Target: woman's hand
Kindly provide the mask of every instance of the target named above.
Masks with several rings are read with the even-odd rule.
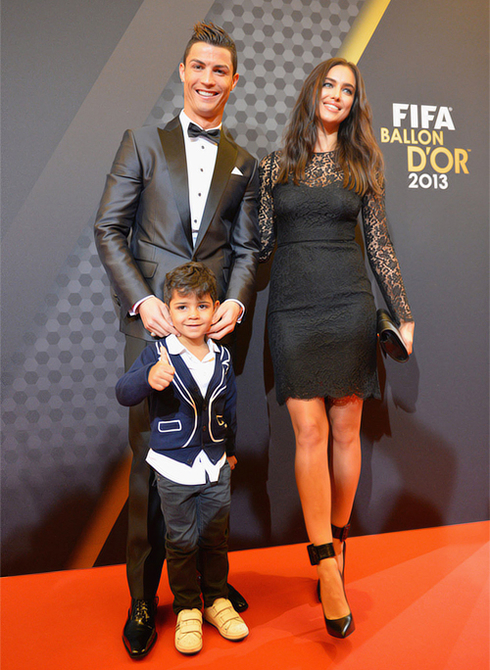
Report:
[[[414,326],[414,322],[404,322],[402,321],[399,328],[400,334],[405,344],[409,356],[412,352],[413,348]]]
[[[226,458],[228,462],[231,470],[233,470],[235,467],[237,462],[237,458],[234,456],[230,456]]]

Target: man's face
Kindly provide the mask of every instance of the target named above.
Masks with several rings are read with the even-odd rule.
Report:
[[[202,42],[193,44],[188,54],[186,63],[181,63],[179,68],[180,78],[184,85],[184,110],[189,118],[204,128],[210,128],[218,126],[221,122],[225,106],[231,92],[236,85],[239,75],[233,73],[231,53],[226,48],[218,47]]]

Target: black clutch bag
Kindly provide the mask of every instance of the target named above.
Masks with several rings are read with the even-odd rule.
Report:
[[[384,354],[389,356],[394,360],[398,362],[406,362],[409,357],[407,350],[397,327],[388,311],[381,309],[377,309],[377,332],[380,345]]]

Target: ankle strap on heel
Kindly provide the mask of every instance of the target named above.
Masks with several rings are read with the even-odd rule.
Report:
[[[327,544],[319,545],[309,544],[307,548],[311,565],[318,565],[321,560],[328,558],[335,557],[335,553],[332,542]]]
[[[345,542],[349,534],[350,528],[351,523],[349,523],[343,527],[339,527],[332,524],[331,526],[332,532],[332,536],[336,539],[340,540],[341,542]]]

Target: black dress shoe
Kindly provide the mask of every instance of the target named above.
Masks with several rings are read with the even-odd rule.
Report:
[[[248,603],[245,599],[232,585],[228,583],[227,585],[228,589],[228,598],[231,602],[236,612],[241,613],[248,609]]]
[[[155,641],[157,636],[155,624],[155,615],[158,599],[146,600],[132,599],[131,608],[128,613],[128,618],[123,630],[123,642],[130,656],[134,659],[143,658],[149,652]]]

